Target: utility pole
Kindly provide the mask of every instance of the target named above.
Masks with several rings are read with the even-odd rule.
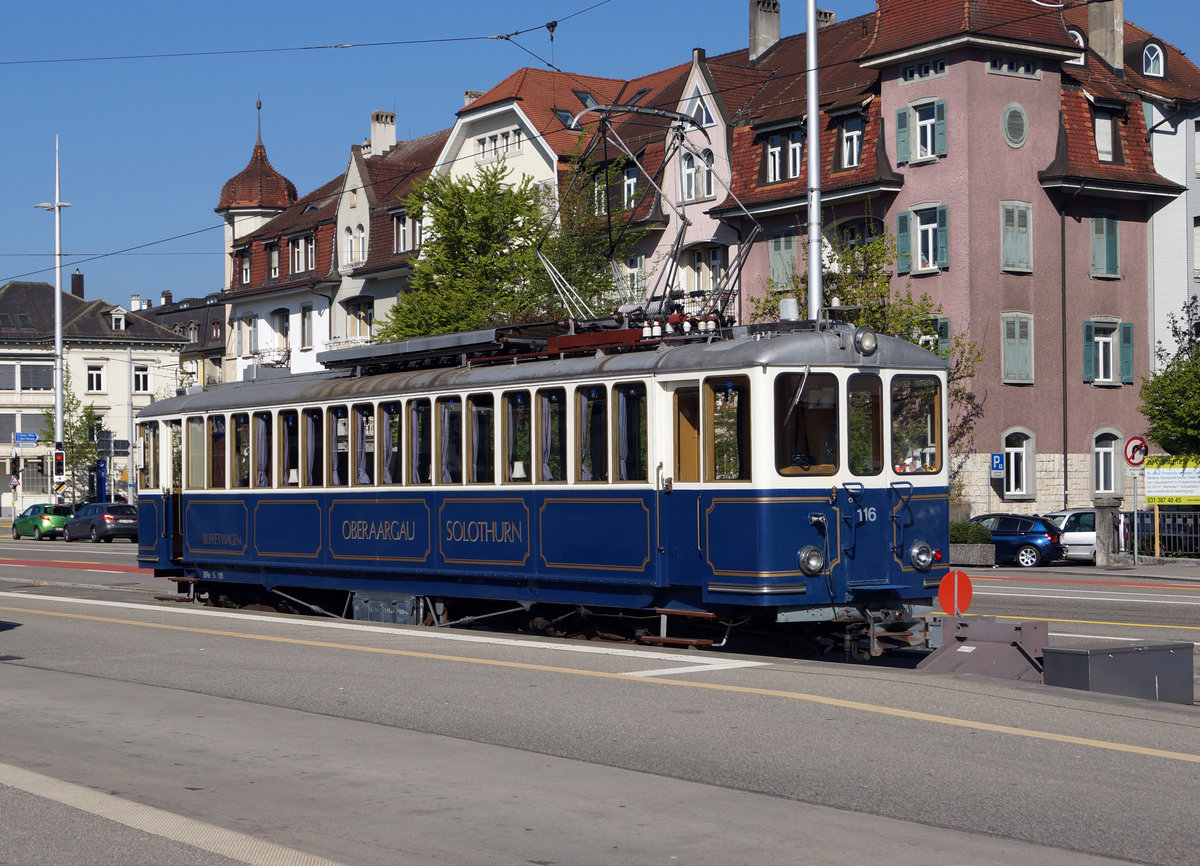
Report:
[[[59,162],[59,141],[56,135],[55,150],[55,182],[54,201],[39,203],[36,208],[55,212],[55,337],[54,360],[54,391],[55,439],[54,450],[56,454],[55,470],[58,466],[57,453],[64,450],[63,409],[63,388],[64,382],[62,320],[62,259],[61,236],[61,210],[71,205],[61,201]],[[60,502],[57,492],[54,497],[54,502]],[[59,478],[55,477],[52,481],[57,482]]]

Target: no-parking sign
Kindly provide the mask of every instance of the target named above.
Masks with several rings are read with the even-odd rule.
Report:
[[[1140,436],[1132,436],[1125,442],[1124,449],[1124,456],[1127,463],[1133,467],[1139,467],[1144,463],[1147,452],[1147,447],[1144,438]]]

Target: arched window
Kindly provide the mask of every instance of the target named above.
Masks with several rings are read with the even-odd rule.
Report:
[[[690,201],[696,199],[696,161],[694,156],[690,153],[684,153],[681,157],[681,198],[685,201]]]
[[[1084,35],[1080,30],[1073,28],[1068,28],[1068,35],[1080,48],[1085,50],[1075,57],[1070,60],[1064,61],[1068,64],[1073,65],[1085,65],[1086,61],[1086,44]]]
[[[199,342],[199,326],[198,322],[192,321],[187,325],[187,338],[189,342]]]
[[[1093,438],[1092,457],[1092,487],[1094,496],[1112,496],[1119,495],[1121,491],[1121,480],[1118,476],[1117,456],[1121,439],[1120,434],[1110,430],[1099,431]]]
[[[365,261],[367,257],[365,230],[363,224],[358,224],[356,228],[356,247],[359,261]]]
[[[344,230],[345,246],[346,254],[345,261],[346,265],[355,261],[355,240],[352,228],[347,225]]]
[[[1024,428],[1012,428],[1004,434],[1005,472],[1003,491],[1005,499],[1033,499],[1036,495],[1036,464],[1035,441],[1032,432]]]
[[[702,170],[702,193],[705,198],[709,198],[713,197],[715,192],[714,169],[714,153],[710,150],[706,149],[700,153],[703,161]]]
[[[1143,74],[1147,76],[1160,77],[1164,76],[1164,55],[1161,46],[1154,43],[1148,43],[1144,49],[1143,54]]]

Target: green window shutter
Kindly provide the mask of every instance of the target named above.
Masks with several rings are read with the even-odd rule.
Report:
[[[1107,269],[1105,273],[1114,275],[1119,273],[1118,248],[1118,238],[1117,234],[1118,224],[1116,216],[1106,216],[1105,221],[1105,253]]]
[[[1093,214],[1091,218],[1091,269],[1092,273],[1105,273],[1104,254],[1104,243],[1105,221],[1103,217]]]
[[[937,261],[939,269],[948,267],[948,219],[946,206],[939,206],[937,209]]]
[[[908,212],[900,212],[897,217],[897,271],[901,274],[909,274],[911,267],[911,244],[909,234],[909,226],[910,216]]]
[[[1031,239],[1029,222],[1031,218],[1030,208],[1021,206],[1016,208],[1016,247],[1017,255],[1015,261],[1016,266],[1022,268],[1031,268]]]
[[[909,108],[903,108],[896,111],[896,139],[897,163],[907,163],[909,159]]]
[[[1016,207],[1006,204],[1002,208],[1002,267],[1014,267],[1017,256],[1016,247]]]
[[[936,324],[937,328],[937,350],[939,354],[947,354],[950,350],[951,346],[950,323],[949,318],[943,317],[939,317]]]
[[[1132,384],[1134,379],[1133,334],[1133,323],[1121,323],[1119,330],[1120,336],[1120,377],[1122,384]]]
[[[1095,381],[1096,375],[1096,361],[1095,328],[1093,322],[1087,321],[1083,323],[1083,382],[1088,383]]]
[[[946,104],[944,100],[937,100],[935,104],[935,150],[938,156],[945,156],[947,152],[946,119]]]

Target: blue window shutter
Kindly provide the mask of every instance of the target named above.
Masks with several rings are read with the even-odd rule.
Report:
[[[1123,384],[1132,384],[1134,380],[1133,335],[1133,324],[1127,322],[1120,325],[1120,379]]]
[[[951,347],[950,324],[949,318],[943,317],[937,318],[937,350],[939,354],[945,354],[949,352]]]
[[[1096,375],[1096,352],[1094,323],[1086,320],[1083,324],[1083,382],[1088,383],[1095,381]]]
[[[948,267],[948,219],[946,206],[939,206],[937,209],[937,261],[939,269]]]
[[[935,151],[938,156],[945,156],[947,152],[946,119],[946,104],[944,100],[937,100],[935,103]]]
[[[909,159],[909,108],[903,108],[896,111],[896,139],[897,163],[907,163]]]
[[[909,234],[909,212],[900,212],[897,217],[897,271],[901,274],[906,274],[910,272],[911,264],[911,244]]]

